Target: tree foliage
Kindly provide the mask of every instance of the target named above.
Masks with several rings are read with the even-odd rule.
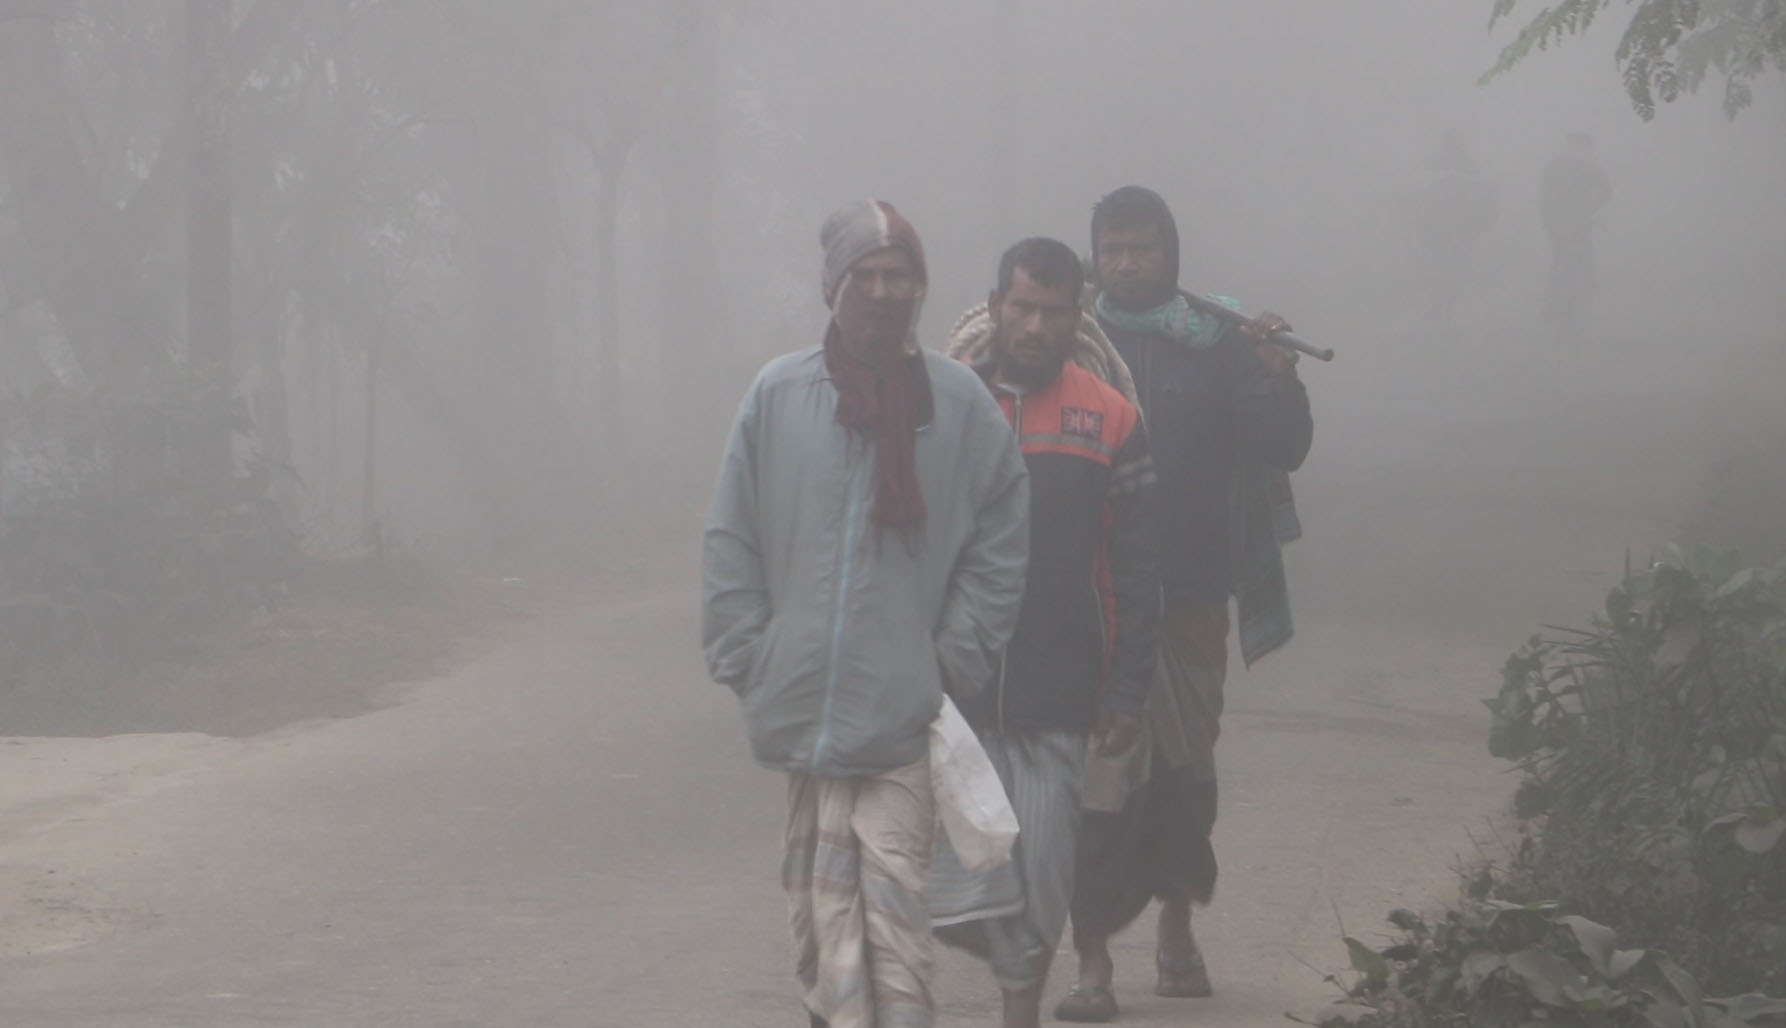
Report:
[[[1786,72],[1786,0],[1625,0],[1634,9],[1616,49],[1616,58],[1632,106],[1644,121],[1654,117],[1658,103],[1669,103],[1696,91],[1708,80],[1723,80],[1723,110],[1732,118],[1753,101],[1753,83],[1771,71]],[[1495,65],[1481,77],[1485,83],[1512,69],[1532,54],[1585,33],[1614,0],[1560,0],[1536,13],[1501,52]],[[1490,27],[1513,15],[1522,0],[1495,0]]]

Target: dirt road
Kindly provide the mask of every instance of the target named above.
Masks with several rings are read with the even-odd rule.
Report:
[[[384,709],[236,740],[189,734],[88,739],[0,739],[0,1024],[46,1028],[245,1026],[784,1026],[804,1023],[794,999],[777,877],[780,781],[750,765],[729,694],[705,682],[694,641],[695,592],[687,580],[652,592],[553,603],[470,648],[447,675],[397,689]],[[1481,698],[1494,690],[1500,661],[1541,621],[1581,620],[1623,561],[1668,534],[1717,434],[1706,430],[1704,398],[1639,368],[1607,371],[1593,355],[1560,356],[1566,374],[1528,375],[1531,358],[1478,349],[1468,361],[1413,349],[1316,369],[1317,453],[1297,482],[1309,536],[1291,552],[1300,635],[1292,649],[1231,678],[1218,849],[1225,869],[1215,906],[1198,916],[1218,995],[1198,1002],[1154,999],[1146,930],[1134,929],[1118,944],[1118,993],[1131,1025],[1265,1026],[1334,996],[1321,976],[1344,969],[1339,929],[1374,938],[1391,906],[1428,906],[1452,894],[1451,866],[1489,836],[1510,781],[1485,753]],[[991,1024],[996,1000],[981,968],[946,954],[938,993],[945,1024]]]

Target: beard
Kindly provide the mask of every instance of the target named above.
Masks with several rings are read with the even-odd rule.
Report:
[[[1064,353],[1048,357],[1026,356],[1020,359],[1010,346],[1000,340],[995,342],[999,375],[1004,380],[1026,391],[1033,391],[1047,386],[1059,376],[1066,359]]]

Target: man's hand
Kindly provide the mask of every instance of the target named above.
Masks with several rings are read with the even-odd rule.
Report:
[[[1254,344],[1254,353],[1272,376],[1287,376],[1293,374],[1295,359],[1289,351],[1270,342],[1271,337],[1277,333],[1291,330],[1289,323],[1279,315],[1269,312],[1264,312],[1240,326],[1241,333]]]
[[[1097,743],[1097,755],[1105,757],[1114,757],[1127,753],[1135,744],[1141,731],[1141,721],[1136,715],[1100,708],[1093,730],[1093,736]]]

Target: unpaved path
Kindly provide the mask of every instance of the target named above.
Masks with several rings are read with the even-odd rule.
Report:
[[[729,695],[705,682],[694,644],[695,590],[686,585],[547,605],[471,647],[450,673],[385,694],[382,710],[236,739],[184,734],[0,741],[0,1024],[53,1028],[80,1026],[777,1026],[803,1023],[793,997],[778,885],[779,781],[749,764]],[[1197,921],[1219,991],[1203,1002],[1154,999],[1146,930],[1118,941],[1118,989],[1131,1025],[1268,1026],[1333,996],[1322,975],[1344,970],[1339,928],[1370,938],[1391,906],[1430,906],[1453,893],[1452,865],[1491,838],[1510,780],[1486,754],[1480,698],[1494,691],[1500,662],[1540,621],[1581,619],[1624,559],[1670,533],[1711,442],[1702,395],[1659,386],[1641,369],[1605,373],[1591,353],[1534,381],[1526,355],[1477,350],[1474,365],[1410,349],[1314,370],[1319,436],[1314,461],[1297,479],[1309,537],[1291,552],[1300,635],[1292,649],[1231,678],[1218,849],[1225,869],[1216,904]],[[981,968],[947,954],[938,988],[945,1024],[992,1023],[996,997]]]

